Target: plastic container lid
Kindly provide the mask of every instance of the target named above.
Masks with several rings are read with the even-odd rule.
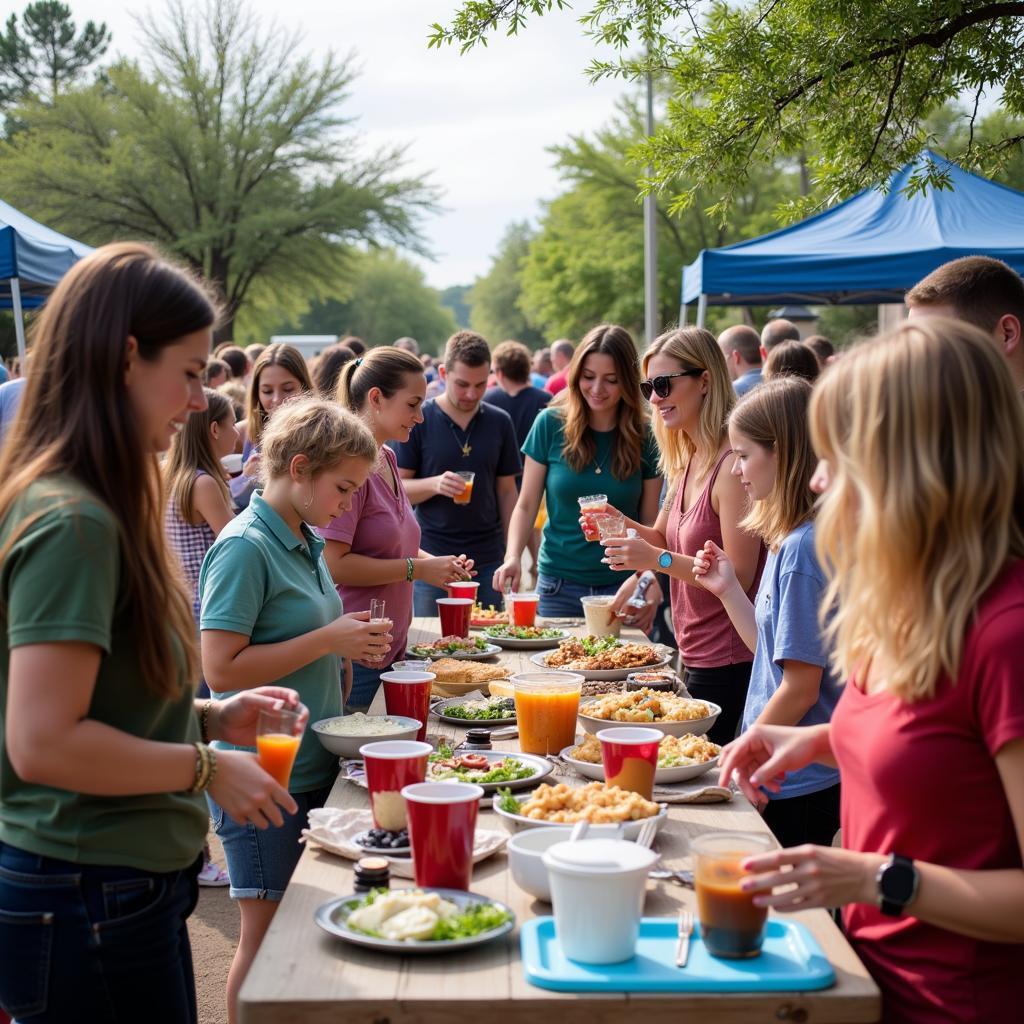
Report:
[[[625,840],[603,839],[587,839],[574,842],[568,841],[556,844],[546,851],[543,858],[546,865],[550,868],[572,874],[589,875],[620,874],[647,870],[657,861],[659,855],[650,849]]]

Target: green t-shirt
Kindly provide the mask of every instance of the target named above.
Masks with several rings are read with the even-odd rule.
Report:
[[[342,606],[323,556],[324,540],[303,523],[304,543],[258,492],[247,507],[221,533],[204,560],[199,582],[202,630],[221,630],[246,635],[254,645],[275,643],[290,640],[328,624],[342,614]],[[310,712],[310,723],[341,714],[340,657],[331,655],[319,658],[274,682],[295,689]],[[306,729],[293,768],[288,788],[296,794],[330,785],[338,773],[337,757],[322,747],[311,729]],[[231,693],[215,693],[216,698],[228,697]]]
[[[153,695],[141,680],[138,646],[131,627],[122,580],[119,533],[113,514],[83,485],[67,477],[52,477],[32,484],[0,525],[0,550],[28,517],[38,516],[12,546],[0,566],[0,597],[4,648],[0,655],[0,715],[7,716],[10,649],[27,644],[85,642],[103,651],[87,717],[147,740],[175,743],[195,742],[200,738],[191,685],[183,685],[180,697],[172,702]],[[178,793],[108,796],[89,795],[23,781],[16,775],[4,749],[0,764],[0,840],[25,851],[84,864],[128,866],[156,872],[180,871],[194,861],[202,849],[209,816],[203,797]]]
[[[620,584],[625,577],[601,562],[605,551],[599,543],[586,541],[579,524],[578,497],[598,493],[606,494],[610,504],[632,519],[638,519],[644,480],[658,478],[658,456],[656,444],[649,430],[644,437],[640,469],[624,481],[616,479],[611,472],[612,448],[617,431],[593,432],[596,443],[596,458],[579,474],[567,464],[563,456],[564,434],[560,410],[545,408],[537,417],[522,448],[523,453],[546,467],[545,491],[547,514],[539,555],[539,572],[544,575],[568,580],[587,586],[608,586]]]

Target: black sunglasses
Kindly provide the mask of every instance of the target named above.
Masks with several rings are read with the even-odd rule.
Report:
[[[675,373],[657,376],[652,379],[640,381],[640,390],[645,400],[651,400],[652,394],[656,394],[661,398],[668,398],[672,387],[671,380],[678,377],[699,376],[705,371],[694,368]]]

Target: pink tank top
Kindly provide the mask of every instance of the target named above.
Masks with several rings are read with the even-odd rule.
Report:
[[[734,628],[722,603],[717,597],[698,587],[671,577],[670,584],[672,619],[677,642],[684,666],[692,668],[711,668],[752,661],[753,655]],[[721,455],[700,494],[686,512],[681,511],[688,471],[677,491],[670,509],[666,537],[671,551],[692,556],[709,539],[722,548],[723,540],[720,519],[712,504],[712,492],[719,473],[730,452]],[[756,574],[748,594],[752,601],[757,591],[767,552],[761,544]]]

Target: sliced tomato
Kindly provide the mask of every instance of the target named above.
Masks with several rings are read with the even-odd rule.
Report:
[[[488,758],[481,754],[470,754],[461,755],[457,761],[460,767],[470,770],[480,770],[486,768],[489,764]]]

